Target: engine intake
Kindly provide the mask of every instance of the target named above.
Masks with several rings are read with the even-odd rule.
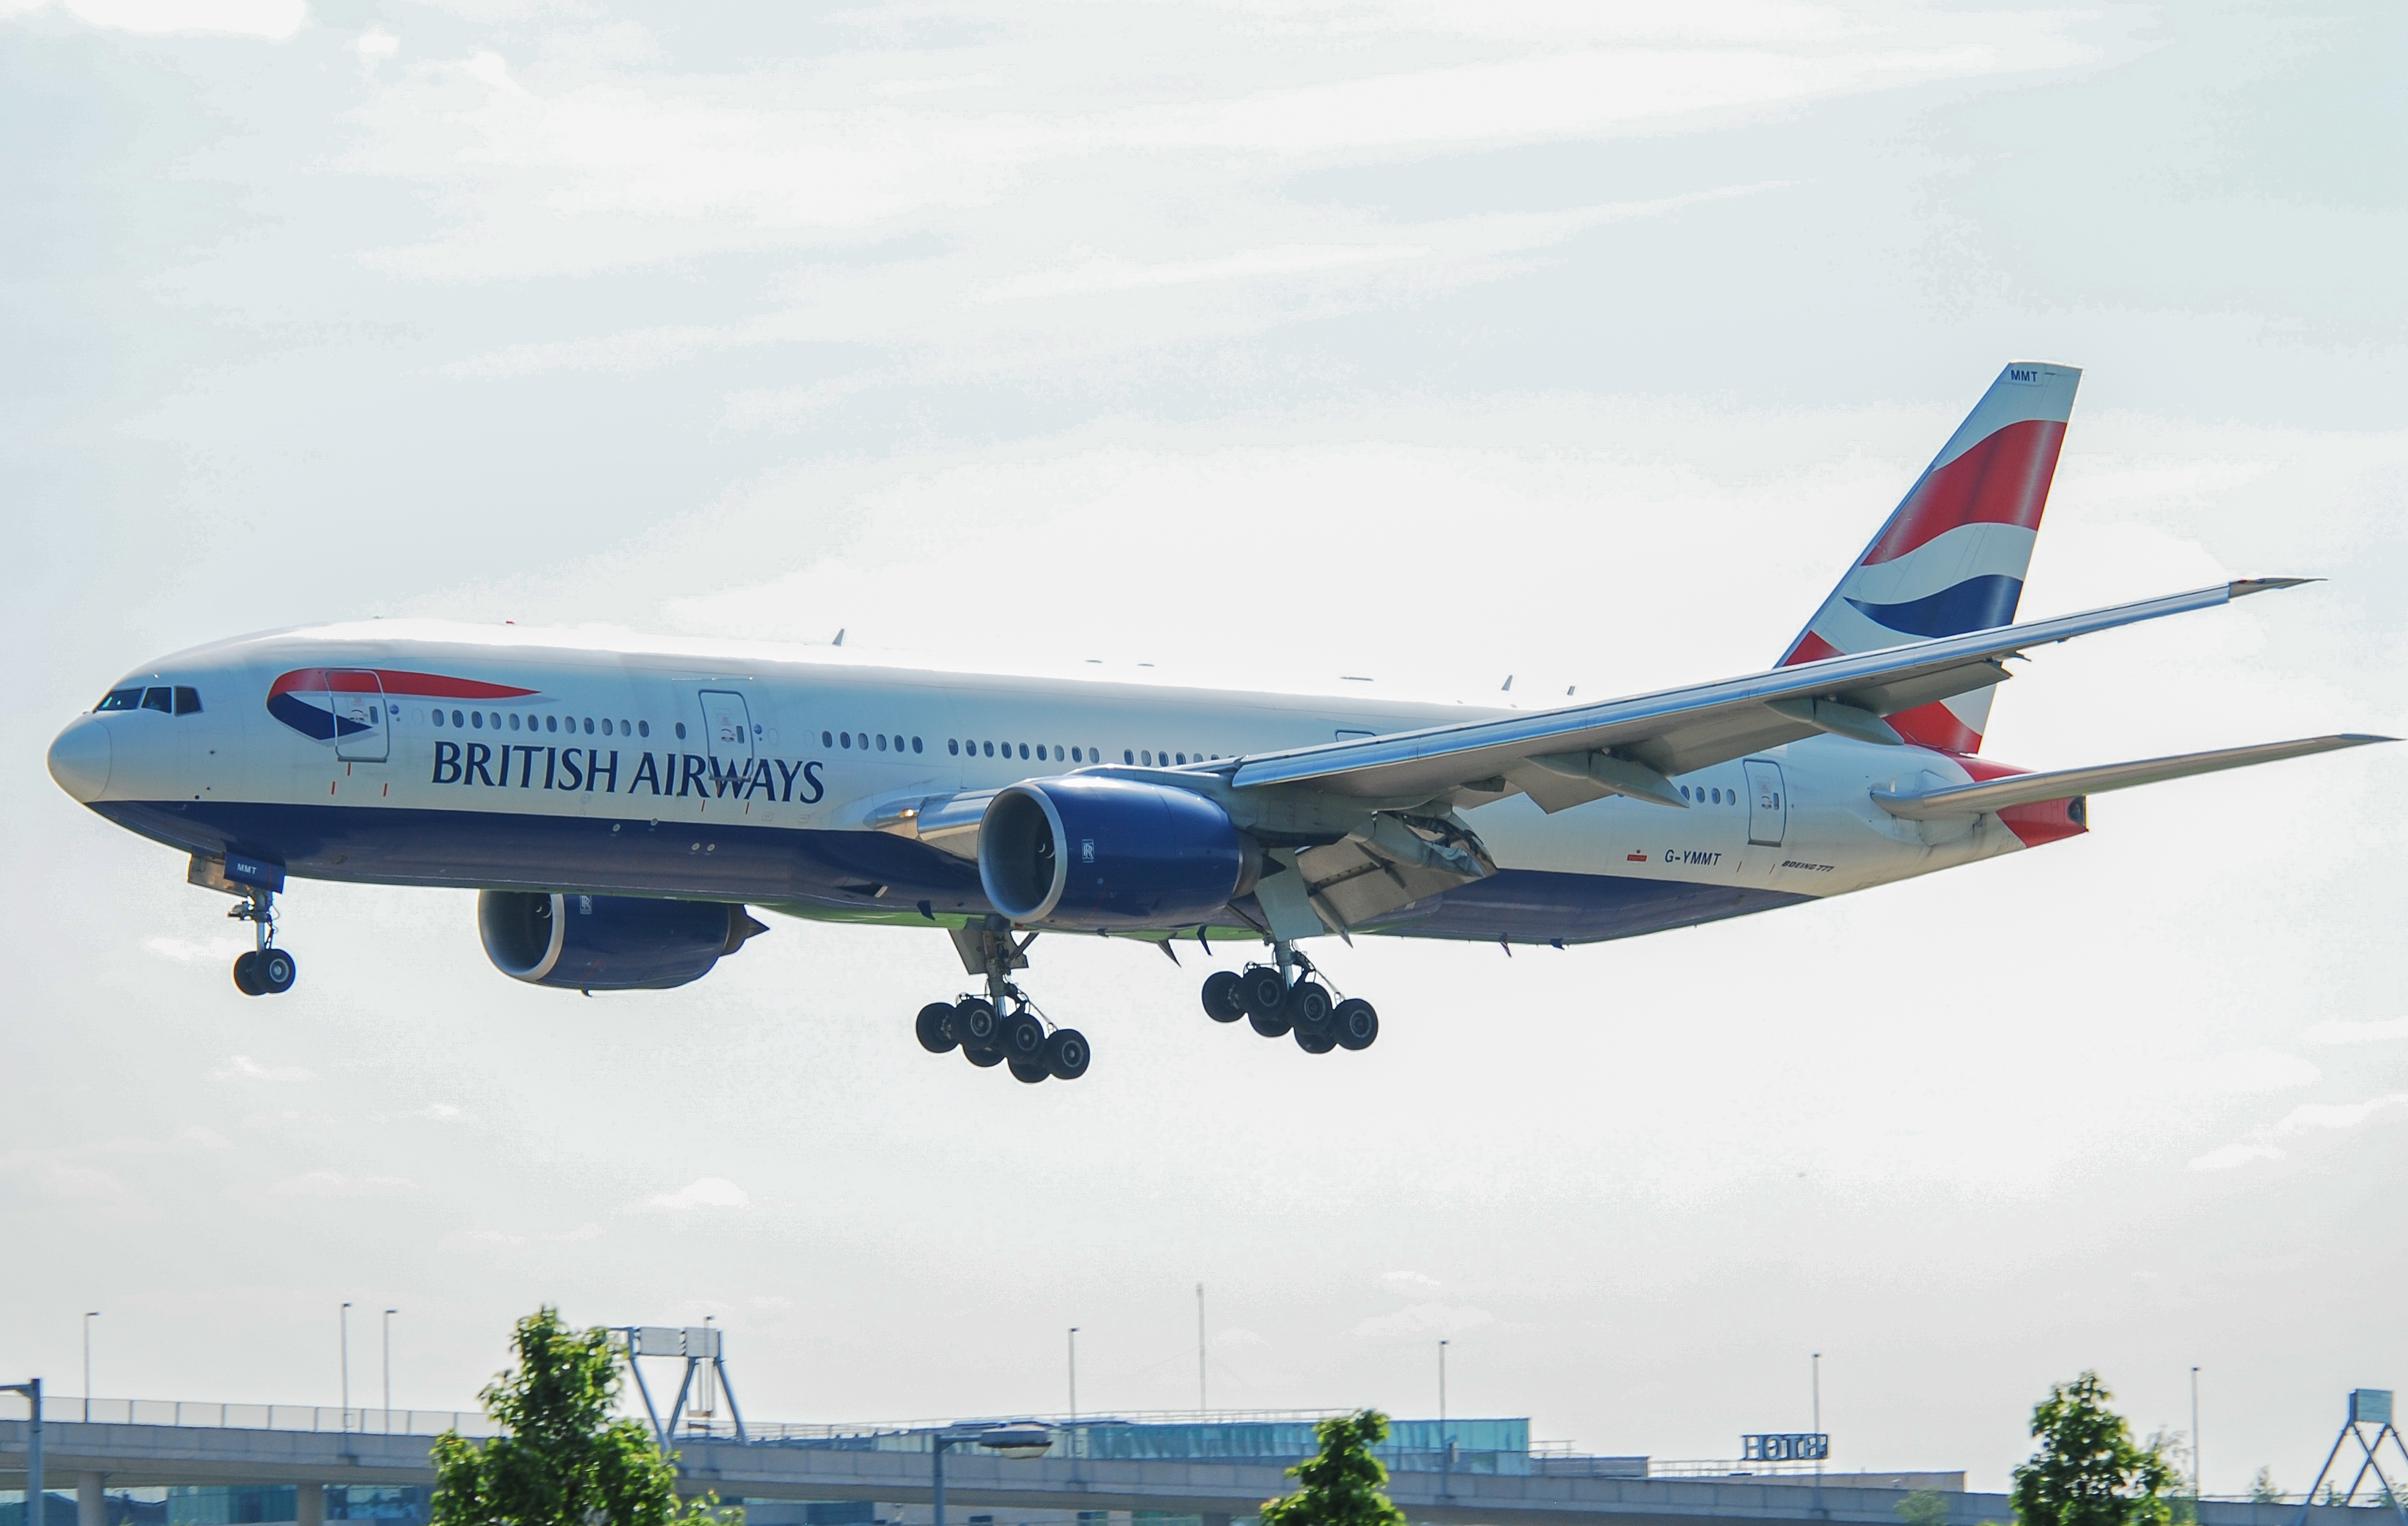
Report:
[[[479,894],[478,920],[484,949],[494,965],[515,979],[543,986],[588,991],[662,990],[684,985],[710,972],[721,957],[737,951],[747,939],[767,930],[738,904],[487,890]]]
[[[982,820],[979,854],[981,879],[990,903],[1015,921],[1094,928],[1173,926],[1204,922],[1250,888],[1260,874],[1260,848],[1209,797],[1184,790],[1099,776],[1071,776],[1017,783],[996,793]]]

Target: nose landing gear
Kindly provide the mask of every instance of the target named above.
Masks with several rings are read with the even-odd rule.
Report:
[[[230,919],[250,921],[254,925],[256,948],[238,956],[233,965],[233,982],[244,995],[253,996],[284,994],[297,979],[297,963],[289,951],[274,947],[274,892],[265,889],[251,889],[228,914]]]
[[[972,1064],[984,1068],[1004,1063],[1017,1081],[1034,1085],[1050,1078],[1076,1080],[1087,1073],[1092,1052],[1083,1035],[1075,1029],[1052,1027],[1010,977],[1011,970],[1027,967],[1025,949],[1035,935],[1014,942],[1009,922],[997,916],[988,925],[959,930],[953,935],[970,973],[984,975],[987,996],[965,995],[953,1004],[932,1003],[923,1007],[915,1020],[915,1034],[922,1047],[933,1054],[958,1048]]]
[[[1368,1048],[1377,1039],[1379,1024],[1376,1011],[1369,1003],[1356,997],[1338,1002],[1316,977],[1320,973],[1306,955],[1287,943],[1275,944],[1275,964],[1249,966],[1244,972],[1217,971],[1205,980],[1200,997],[1205,1013],[1216,1022],[1233,1023],[1243,1018],[1259,1035],[1269,1038],[1290,1035],[1307,1053],[1321,1054],[1341,1048],[1354,1052]]]

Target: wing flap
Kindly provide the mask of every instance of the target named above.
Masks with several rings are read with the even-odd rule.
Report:
[[[1894,817],[1915,820],[1990,813],[2021,806],[2132,787],[2396,739],[2383,736],[2349,734],[2263,744],[2103,765],[2006,777],[1998,779],[1913,793],[1872,791],[1874,804]]]

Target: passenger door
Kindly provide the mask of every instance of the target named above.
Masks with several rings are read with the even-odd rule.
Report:
[[[1781,846],[1785,828],[1785,791],[1783,772],[1779,764],[1771,761],[1752,759],[1742,763],[1749,788],[1749,842],[1760,846]]]
[[[698,696],[703,717],[703,736],[709,755],[725,764],[748,763],[755,756],[753,729],[745,699],[741,694],[728,692],[703,691]]]
[[[334,720],[337,758],[349,762],[387,762],[389,755],[389,711],[378,675],[370,670],[336,670],[327,671],[326,679]]]

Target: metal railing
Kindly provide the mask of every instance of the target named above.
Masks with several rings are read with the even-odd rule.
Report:
[[[433,1436],[452,1429],[464,1435],[490,1436],[501,1433],[501,1428],[480,1412],[472,1412],[159,1400],[73,1397],[50,1399],[45,1407],[48,1424],[80,1422],[343,1433]]]

